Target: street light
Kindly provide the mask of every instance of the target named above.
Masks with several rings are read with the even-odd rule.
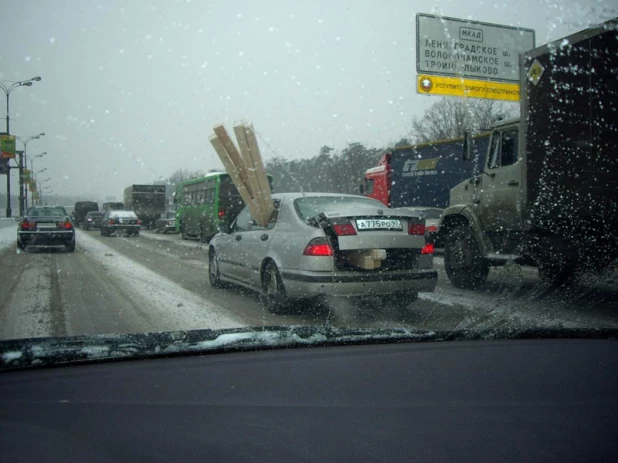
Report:
[[[31,156],[30,160],[31,170],[32,171],[34,171],[33,162],[34,159],[40,158],[49,153],[46,152],[43,152],[34,156]]]
[[[9,124],[9,105],[10,95],[13,90],[18,87],[25,86],[32,86],[32,82],[37,82],[41,80],[41,76],[37,76],[27,80],[14,82],[5,82],[7,83],[0,82],[0,87],[4,92],[6,96],[6,133],[10,135]]]
[[[21,141],[24,146],[24,157],[26,168],[28,164],[27,159],[27,144],[33,140],[38,139],[42,136],[45,136],[45,133],[42,133],[25,138],[19,137],[15,138]],[[25,210],[28,206],[27,191],[27,186],[24,185],[23,181],[20,177],[20,197],[24,197],[25,201]]]
[[[43,192],[43,188],[42,187],[43,183],[47,182],[51,180],[51,178],[47,178],[39,182],[37,182],[38,184],[38,190],[39,200],[38,204],[40,204],[42,192]],[[42,172],[48,169],[43,169],[42,171],[38,172],[38,173]],[[35,181],[36,183],[36,180]]]

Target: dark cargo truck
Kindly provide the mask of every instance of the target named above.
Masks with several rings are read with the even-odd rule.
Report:
[[[431,142],[395,148],[383,154],[377,166],[366,171],[361,187],[361,193],[380,201],[388,207],[394,208],[405,207],[425,207],[446,208],[449,203],[449,195],[451,188],[473,175],[483,166],[488,145],[489,133],[483,133],[473,138],[474,163],[464,162],[461,157],[463,138]]]
[[[124,200],[123,204],[125,210],[133,210],[141,221],[144,227],[149,228],[153,228],[156,220],[165,209],[166,203],[166,185],[132,185],[124,189]]]
[[[450,203],[441,221],[438,242],[445,245],[445,269],[452,283],[460,287],[475,287],[483,283],[490,265],[503,265],[509,261],[537,266],[542,277],[553,283],[564,281],[578,274],[602,270],[618,257],[618,104],[618,21],[614,19],[596,28],[589,29],[525,53],[521,57],[521,119],[502,123],[493,128],[487,158],[483,172],[452,189]],[[471,155],[464,149],[464,159]]]
[[[114,210],[124,210],[124,204],[121,202],[106,202],[102,204],[102,212],[106,212]]]
[[[99,211],[98,203],[91,201],[81,201],[75,203],[74,208],[72,215],[73,221],[76,226],[81,227],[84,225],[86,216],[88,212]]]

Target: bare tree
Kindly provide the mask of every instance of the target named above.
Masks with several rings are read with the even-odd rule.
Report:
[[[200,170],[178,169],[171,175],[168,179],[169,184],[174,185],[190,179],[200,177],[205,175],[204,171]]]
[[[481,131],[489,129],[498,119],[518,116],[518,109],[516,105],[492,100],[486,100],[451,98],[442,98],[427,109],[422,117],[413,117],[411,135],[415,143],[419,143],[461,137],[466,130],[475,131]]]

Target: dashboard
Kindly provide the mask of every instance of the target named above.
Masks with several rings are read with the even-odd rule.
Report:
[[[0,454],[3,461],[201,461],[569,461],[616,460],[618,456],[618,340],[553,340],[458,341],[280,349],[100,363],[11,371],[0,374]]]

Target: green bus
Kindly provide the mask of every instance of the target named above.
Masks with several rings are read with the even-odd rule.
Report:
[[[174,203],[176,207],[176,231],[180,233],[183,239],[198,237],[201,242],[206,242],[218,232],[218,225],[222,222],[231,223],[244,207],[244,203],[238,191],[229,175],[223,172],[213,172],[201,177],[185,181],[177,184],[174,196]],[[268,175],[269,182],[272,189],[272,176]]]

